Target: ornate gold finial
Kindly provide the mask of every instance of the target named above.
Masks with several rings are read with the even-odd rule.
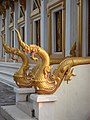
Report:
[[[75,41],[70,51],[70,55],[73,57],[76,57],[76,41]]]
[[[90,64],[90,57],[82,58],[84,57],[70,57],[63,60],[62,61],[52,73],[51,72],[50,60],[49,56],[45,50],[40,47],[36,45],[30,45],[30,46],[24,43],[21,39],[21,38],[20,34],[18,30],[16,30],[18,38],[18,41],[24,50],[24,51],[28,52],[32,54],[32,58],[33,60],[37,60],[38,59],[34,56],[37,55],[42,59],[34,68],[33,68],[28,72],[27,72],[29,69],[29,63],[27,54],[24,53],[26,52],[23,52],[16,48],[11,48],[5,43],[4,38],[2,35],[2,40],[3,46],[5,49],[7,53],[13,54],[18,56],[21,57],[22,61],[22,65],[21,66],[18,70],[14,75],[13,77],[16,83],[19,87],[30,87],[34,86],[37,93],[40,94],[53,94],[58,88],[61,84],[64,78],[66,81],[70,80],[71,76],[76,76],[73,74],[73,70],[72,67],[74,66],[86,64]]]

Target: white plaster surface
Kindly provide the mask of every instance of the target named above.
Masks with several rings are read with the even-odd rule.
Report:
[[[55,102],[57,101],[57,97],[54,95],[42,95],[32,94],[30,97],[32,101],[33,99],[33,104],[32,102],[33,106],[33,110],[35,111],[35,118],[39,120],[55,120],[56,119],[54,113],[56,113],[55,110]]]
[[[17,102],[26,101],[27,95],[32,94],[30,93],[35,93],[35,89],[33,88],[16,88],[15,86],[14,91],[16,94],[16,104]]]
[[[31,101],[29,102],[17,102],[17,105],[16,103],[17,108],[18,108],[25,113],[30,116],[32,116],[33,104],[33,102]]]
[[[33,88],[16,88],[15,86],[14,91],[19,94],[22,93],[20,94],[29,93],[34,93],[35,91],[35,89]]]
[[[89,73],[90,69],[90,65],[82,65],[74,67],[74,73],[78,76],[72,77],[72,79],[67,85],[67,82],[65,81],[63,81],[58,90],[52,95],[43,95],[31,94],[30,99],[27,104],[25,100],[24,102],[19,102],[17,103],[17,107],[22,110],[30,116],[32,116],[32,110],[36,111],[35,112],[35,118],[39,120],[88,120],[90,116],[90,91],[89,87],[90,81],[90,75]],[[24,91],[26,95],[26,92],[23,90],[22,89],[23,93],[21,91],[19,96],[19,91],[17,88],[17,90],[19,97],[17,98],[20,98],[19,101],[25,99],[26,100],[26,96],[22,97],[24,95]],[[10,114],[13,112],[8,108],[7,111]],[[27,91],[28,93],[28,88]]]
[[[43,102],[52,102],[57,100],[57,96],[53,95],[41,95],[35,94],[31,94],[30,96],[31,100],[35,101],[36,102],[42,103]]]
[[[72,77],[72,79],[67,85],[67,82],[63,81],[61,85],[57,91],[56,91],[55,95],[59,96],[58,97],[58,101],[56,102],[55,103],[55,111],[56,111],[54,115],[55,115],[55,120],[87,120],[90,115],[90,76],[89,72],[90,70],[90,65],[82,65],[74,67],[74,73],[78,76]]]
[[[67,82],[63,81],[61,85],[58,90],[53,94],[58,97],[57,101],[55,102],[47,102],[45,103],[37,101],[38,98],[33,95],[31,95],[31,100],[33,97],[34,103],[33,102],[36,115],[39,119],[40,120],[72,120],[87,120],[89,118],[90,114],[90,91],[89,87],[90,81],[90,75],[89,73],[90,69],[90,65],[82,65],[74,67],[74,72],[76,75],[74,78],[73,76],[71,82],[70,80],[68,85]],[[41,99],[42,101],[42,96]],[[47,118],[50,117],[49,119]],[[39,95],[38,97],[40,97]],[[52,97],[51,98],[52,100]],[[49,115],[51,116],[48,116]]]
[[[32,118],[23,112],[14,105],[10,106],[1,106],[0,111],[6,119],[7,120],[37,120],[33,118]]]

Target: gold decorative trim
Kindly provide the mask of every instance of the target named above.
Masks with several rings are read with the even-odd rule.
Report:
[[[40,12],[40,7],[41,5],[40,0],[34,0],[34,1],[36,5]]]
[[[51,55],[52,45],[52,40],[51,29],[52,31],[51,22],[51,13],[52,12],[48,11],[48,34],[49,32],[48,37],[48,54]]]
[[[40,12],[38,8],[34,10],[33,10],[30,15],[31,16],[29,17],[34,19],[34,16],[36,19],[36,16],[40,16]]]
[[[78,31],[78,56],[82,56],[82,15],[83,13],[82,14],[83,10],[83,6],[82,8],[83,4],[82,6],[83,2],[82,4],[83,1],[81,0],[77,0],[77,4],[78,16],[78,25],[77,23]]]
[[[33,19],[30,19],[30,29],[31,35],[30,38],[32,44],[33,42]]]
[[[63,7],[63,2],[65,2],[65,0],[53,0],[49,2],[48,1],[47,7],[47,11],[50,10],[54,9],[58,7],[62,7],[61,6]],[[64,7],[65,7],[65,6],[64,5]]]
[[[70,55],[73,57],[76,57],[76,41],[75,41],[70,51]]]
[[[1,30],[1,32],[5,31],[5,27],[2,27]]]
[[[14,23],[13,22],[9,24],[9,28],[10,28],[14,27]]]
[[[50,65],[57,64],[59,64],[63,59],[64,61],[65,57],[57,57],[56,55],[56,58],[54,54],[53,56],[50,56]]]
[[[17,24],[23,24],[24,20],[25,22],[25,17],[22,17],[18,19]]]

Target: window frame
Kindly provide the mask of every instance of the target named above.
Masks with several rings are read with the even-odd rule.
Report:
[[[14,30],[12,29],[10,30],[10,39],[11,41],[10,41],[10,45],[11,47],[14,47]],[[13,38],[12,38],[12,35],[13,35]],[[12,42],[13,41],[13,42]],[[13,44],[12,44],[13,43]]]
[[[55,59],[59,59],[65,57],[65,34],[66,28],[65,30],[66,20],[66,8],[65,10],[66,4],[66,0],[53,0],[52,2],[48,2],[47,6],[48,20],[48,52],[50,56],[51,61],[52,60]],[[52,13],[54,10],[58,10],[56,9],[60,10],[58,9],[62,10],[62,53],[58,53],[53,51],[53,41],[52,36],[53,38],[52,33],[52,19],[53,21],[52,17]]]
[[[63,10],[59,7],[53,10],[52,11],[52,54],[58,54],[62,55],[62,52],[56,52],[56,14],[55,16],[56,12],[57,12],[61,10]]]
[[[20,32],[21,37],[24,42],[25,42],[25,24],[23,24],[19,26]],[[23,32],[22,29],[24,26],[24,39],[22,38],[23,34],[22,36]]]
[[[36,23],[39,19],[41,23],[40,17],[39,17],[33,20],[33,43],[36,44]],[[40,39],[40,43],[41,45],[41,41]],[[40,30],[41,30],[41,29],[40,28]]]

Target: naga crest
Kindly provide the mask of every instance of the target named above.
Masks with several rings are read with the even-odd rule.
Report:
[[[61,84],[63,80],[67,80],[66,81],[70,80],[71,76],[76,76],[73,73],[73,68],[71,67],[84,64],[90,64],[90,57],[85,57],[87,58],[81,57],[68,57],[61,61],[55,69],[51,73],[52,66],[51,68],[50,62],[50,58],[47,52],[42,48],[36,45],[28,45],[22,41],[19,31],[16,28],[15,30],[17,34],[18,40],[18,41],[20,45],[22,48],[22,50],[21,50],[17,48],[11,48],[5,43],[3,35],[2,37],[1,35],[2,39],[2,44],[7,53],[11,54],[13,59],[14,60],[15,60],[14,56],[19,56],[22,60],[22,64],[20,68],[18,70],[13,76],[13,78],[17,85],[18,86],[21,88],[29,88],[34,86],[36,93],[41,94],[53,94],[58,88]],[[39,61],[32,69],[28,69],[30,68],[29,61],[29,55],[28,57],[27,53],[30,53],[31,57],[34,61]]]

